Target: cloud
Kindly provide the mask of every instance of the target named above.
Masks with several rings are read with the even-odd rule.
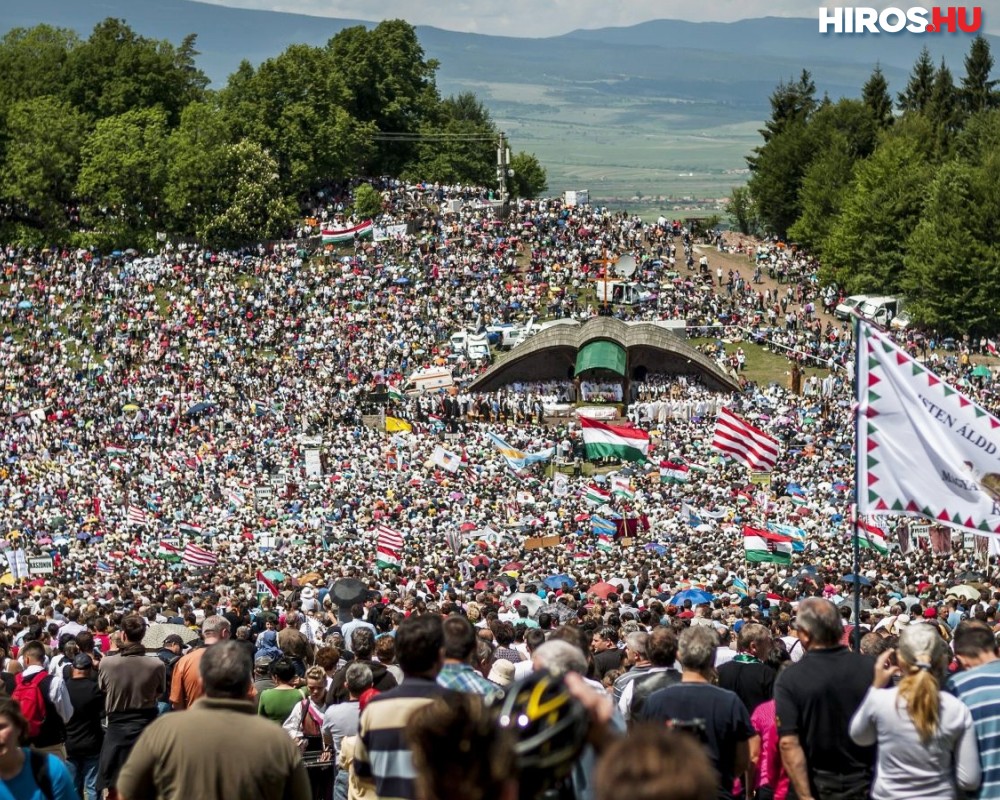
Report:
[[[652,19],[680,19],[692,21],[732,22],[742,19],[775,16],[816,18],[819,5],[839,5],[832,1],[814,4],[800,0],[702,0],[696,3],[689,0],[627,0],[623,3],[604,0],[441,0],[431,3],[408,0],[384,0],[376,5],[363,0],[200,0],[216,4],[340,18],[376,21],[400,17],[415,25],[429,25],[446,29],[485,34],[525,37],[557,36],[575,29],[634,25]],[[910,7],[911,3],[891,2],[870,2],[863,3],[877,8],[894,7]],[[987,14],[984,25],[993,31],[992,21]]]

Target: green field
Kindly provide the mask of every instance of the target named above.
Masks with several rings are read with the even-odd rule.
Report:
[[[640,209],[645,217],[661,212],[706,214],[721,210],[720,200],[727,198],[732,187],[747,181],[745,156],[760,143],[760,121],[748,122],[740,114],[718,103],[695,103],[665,98],[610,97],[594,90],[591,103],[587,103],[587,87],[469,81],[450,89],[472,90],[491,108],[495,121],[509,135],[512,149],[535,153],[548,172],[550,194],[557,195],[568,189],[589,189],[593,200]]]

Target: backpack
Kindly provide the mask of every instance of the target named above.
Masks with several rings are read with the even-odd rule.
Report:
[[[46,716],[46,706],[45,699],[41,690],[41,684],[47,674],[43,670],[26,680],[21,672],[15,676],[15,687],[11,698],[17,702],[27,722],[27,735],[29,740],[37,737],[41,732]]]
[[[46,800],[55,800],[55,796],[49,766],[49,754],[33,750],[29,750],[29,759],[32,776],[41,793]]]

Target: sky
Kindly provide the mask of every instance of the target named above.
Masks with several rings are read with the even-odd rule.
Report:
[[[383,0],[376,2],[369,0],[201,0],[221,5],[375,21],[400,17],[414,25],[429,25],[446,29],[485,34],[525,37],[560,35],[575,29],[627,26],[654,19],[731,22],[742,19],[772,16],[817,18],[819,6],[857,6],[910,8],[920,2],[876,2],[865,0],[850,3],[839,0],[698,0],[588,0]],[[975,4],[983,7],[985,28],[992,33],[1000,32],[1000,8],[992,15],[990,6],[1000,6],[997,0],[982,0]]]

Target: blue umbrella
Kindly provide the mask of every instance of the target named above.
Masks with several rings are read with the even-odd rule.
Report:
[[[554,590],[563,588],[565,584],[570,588],[576,587],[576,583],[571,577],[566,574],[557,574],[559,575],[549,576],[543,580],[543,584],[547,587]]]
[[[863,586],[871,586],[872,584],[870,580],[864,576],[856,576],[853,574],[847,574],[842,577],[841,582],[846,583],[850,583],[852,584],[856,582]]]
[[[28,300],[21,300],[17,305],[17,309],[33,309],[33,303]]]
[[[405,285],[410,283],[409,278],[401,276],[394,281],[395,284],[401,285]]]
[[[689,589],[680,592],[674,597],[668,601],[668,605],[681,606],[685,601],[690,600],[694,606],[712,602],[716,597],[709,593],[699,589]]]

